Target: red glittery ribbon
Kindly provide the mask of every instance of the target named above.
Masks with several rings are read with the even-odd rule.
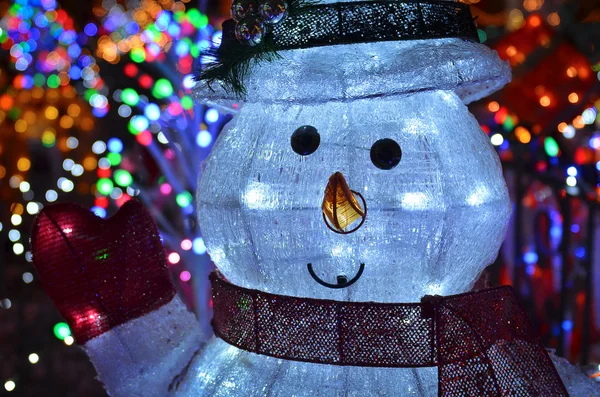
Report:
[[[346,366],[391,367],[438,367],[438,396],[569,396],[546,351],[537,338],[511,287],[506,286],[446,297],[424,297],[421,303],[399,303],[349,302],[283,296],[235,286],[215,272],[211,274],[214,314],[212,325],[216,335],[231,345],[247,351],[283,359],[315,363]]]
[[[158,230],[150,215],[139,202],[132,200],[123,205],[116,215],[105,221],[77,204],[58,204],[46,207],[36,218],[32,234],[32,249],[34,265],[44,288],[68,323],[77,342],[81,344],[117,326],[156,310],[173,299],[175,292],[168,273],[165,257]]]

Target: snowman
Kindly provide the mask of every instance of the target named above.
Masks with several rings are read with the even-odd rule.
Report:
[[[219,270],[212,274],[215,336],[200,335],[194,321],[168,287],[153,298],[143,311],[111,323],[95,320],[82,326],[82,340],[111,396],[130,396],[564,396],[568,393],[508,287],[469,293],[482,271],[495,260],[510,216],[510,201],[499,161],[487,137],[465,105],[501,87],[510,80],[510,69],[490,50],[476,42],[477,33],[466,5],[449,1],[396,2],[384,1],[306,4],[271,0],[261,3],[245,0],[233,3],[231,20],[224,24],[223,44],[215,54],[218,63],[204,73],[197,95],[225,108],[234,101],[244,103],[217,141],[200,174],[197,203],[198,218],[209,254]],[[47,241],[69,240],[63,230],[78,230],[69,209],[44,210],[38,219],[33,255],[43,283],[53,286],[48,268],[65,255],[49,255],[55,246]],[[80,309],[60,308],[75,327],[89,300]],[[166,277],[161,267],[135,277]],[[580,379],[564,365],[563,379]],[[593,393],[585,380],[577,381],[582,392]],[[139,236],[153,227],[136,225]],[[51,238],[43,234],[52,227],[58,230]],[[113,249],[123,250],[117,239]]]

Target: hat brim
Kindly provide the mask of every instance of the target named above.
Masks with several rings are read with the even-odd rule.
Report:
[[[337,45],[282,51],[280,59],[270,62],[259,62],[252,64],[245,79],[246,95],[241,99],[215,82],[210,87],[200,81],[195,90],[195,97],[201,101],[226,111],[236,111],[236,107],[245,102],[283,103],[289,102],[300,103],[305,102],[348,101],[373,97],[405,95],[415,92],[431,90],[453,90],[466,104],[484,97],[501,88],[510,81],[511,71],[508,62],[501,61],[496,52],[481,44],[454,38]]]

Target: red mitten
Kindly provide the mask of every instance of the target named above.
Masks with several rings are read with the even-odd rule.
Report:
[[[197,321],[176,295],[168,273],[163,249],[157,228],[147,211],[137,201],[128,201],[112,219],[104,220],[75,204],[60,204],[47,207],[37,217],[32,235],[32,246],[34,263],[43,286],[69,324],[77,341],[87,352],[110,396],[139,397],[161,397],[166,395],[173,380],[188,364],[200,345],[201,335]]]
[[[31,240],[34,264],[45,289],[69,324],[78,343],[82,344],[114,327],[155,310],[173,299],[175,292],[168,273],[164,252],[157,228],[149,214],[139,202],[132,200],[125,204],[114,217],[105,220],[76,204],[57,204],[45,208],[36,219]]]

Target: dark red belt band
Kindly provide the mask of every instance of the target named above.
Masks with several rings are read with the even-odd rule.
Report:
[[[349,302],[282,296],[235,286],[215,272],[210,275],[213,289],[214,318],[212,323],[215,334],[226,342],[243,350],[282,359],[343,366],[388,367],[438,367],[438,396],[569,396],[546,351],[537,338],[511,287],[506,286],[446,297],[425,297],[421,303],[395,303]]]

